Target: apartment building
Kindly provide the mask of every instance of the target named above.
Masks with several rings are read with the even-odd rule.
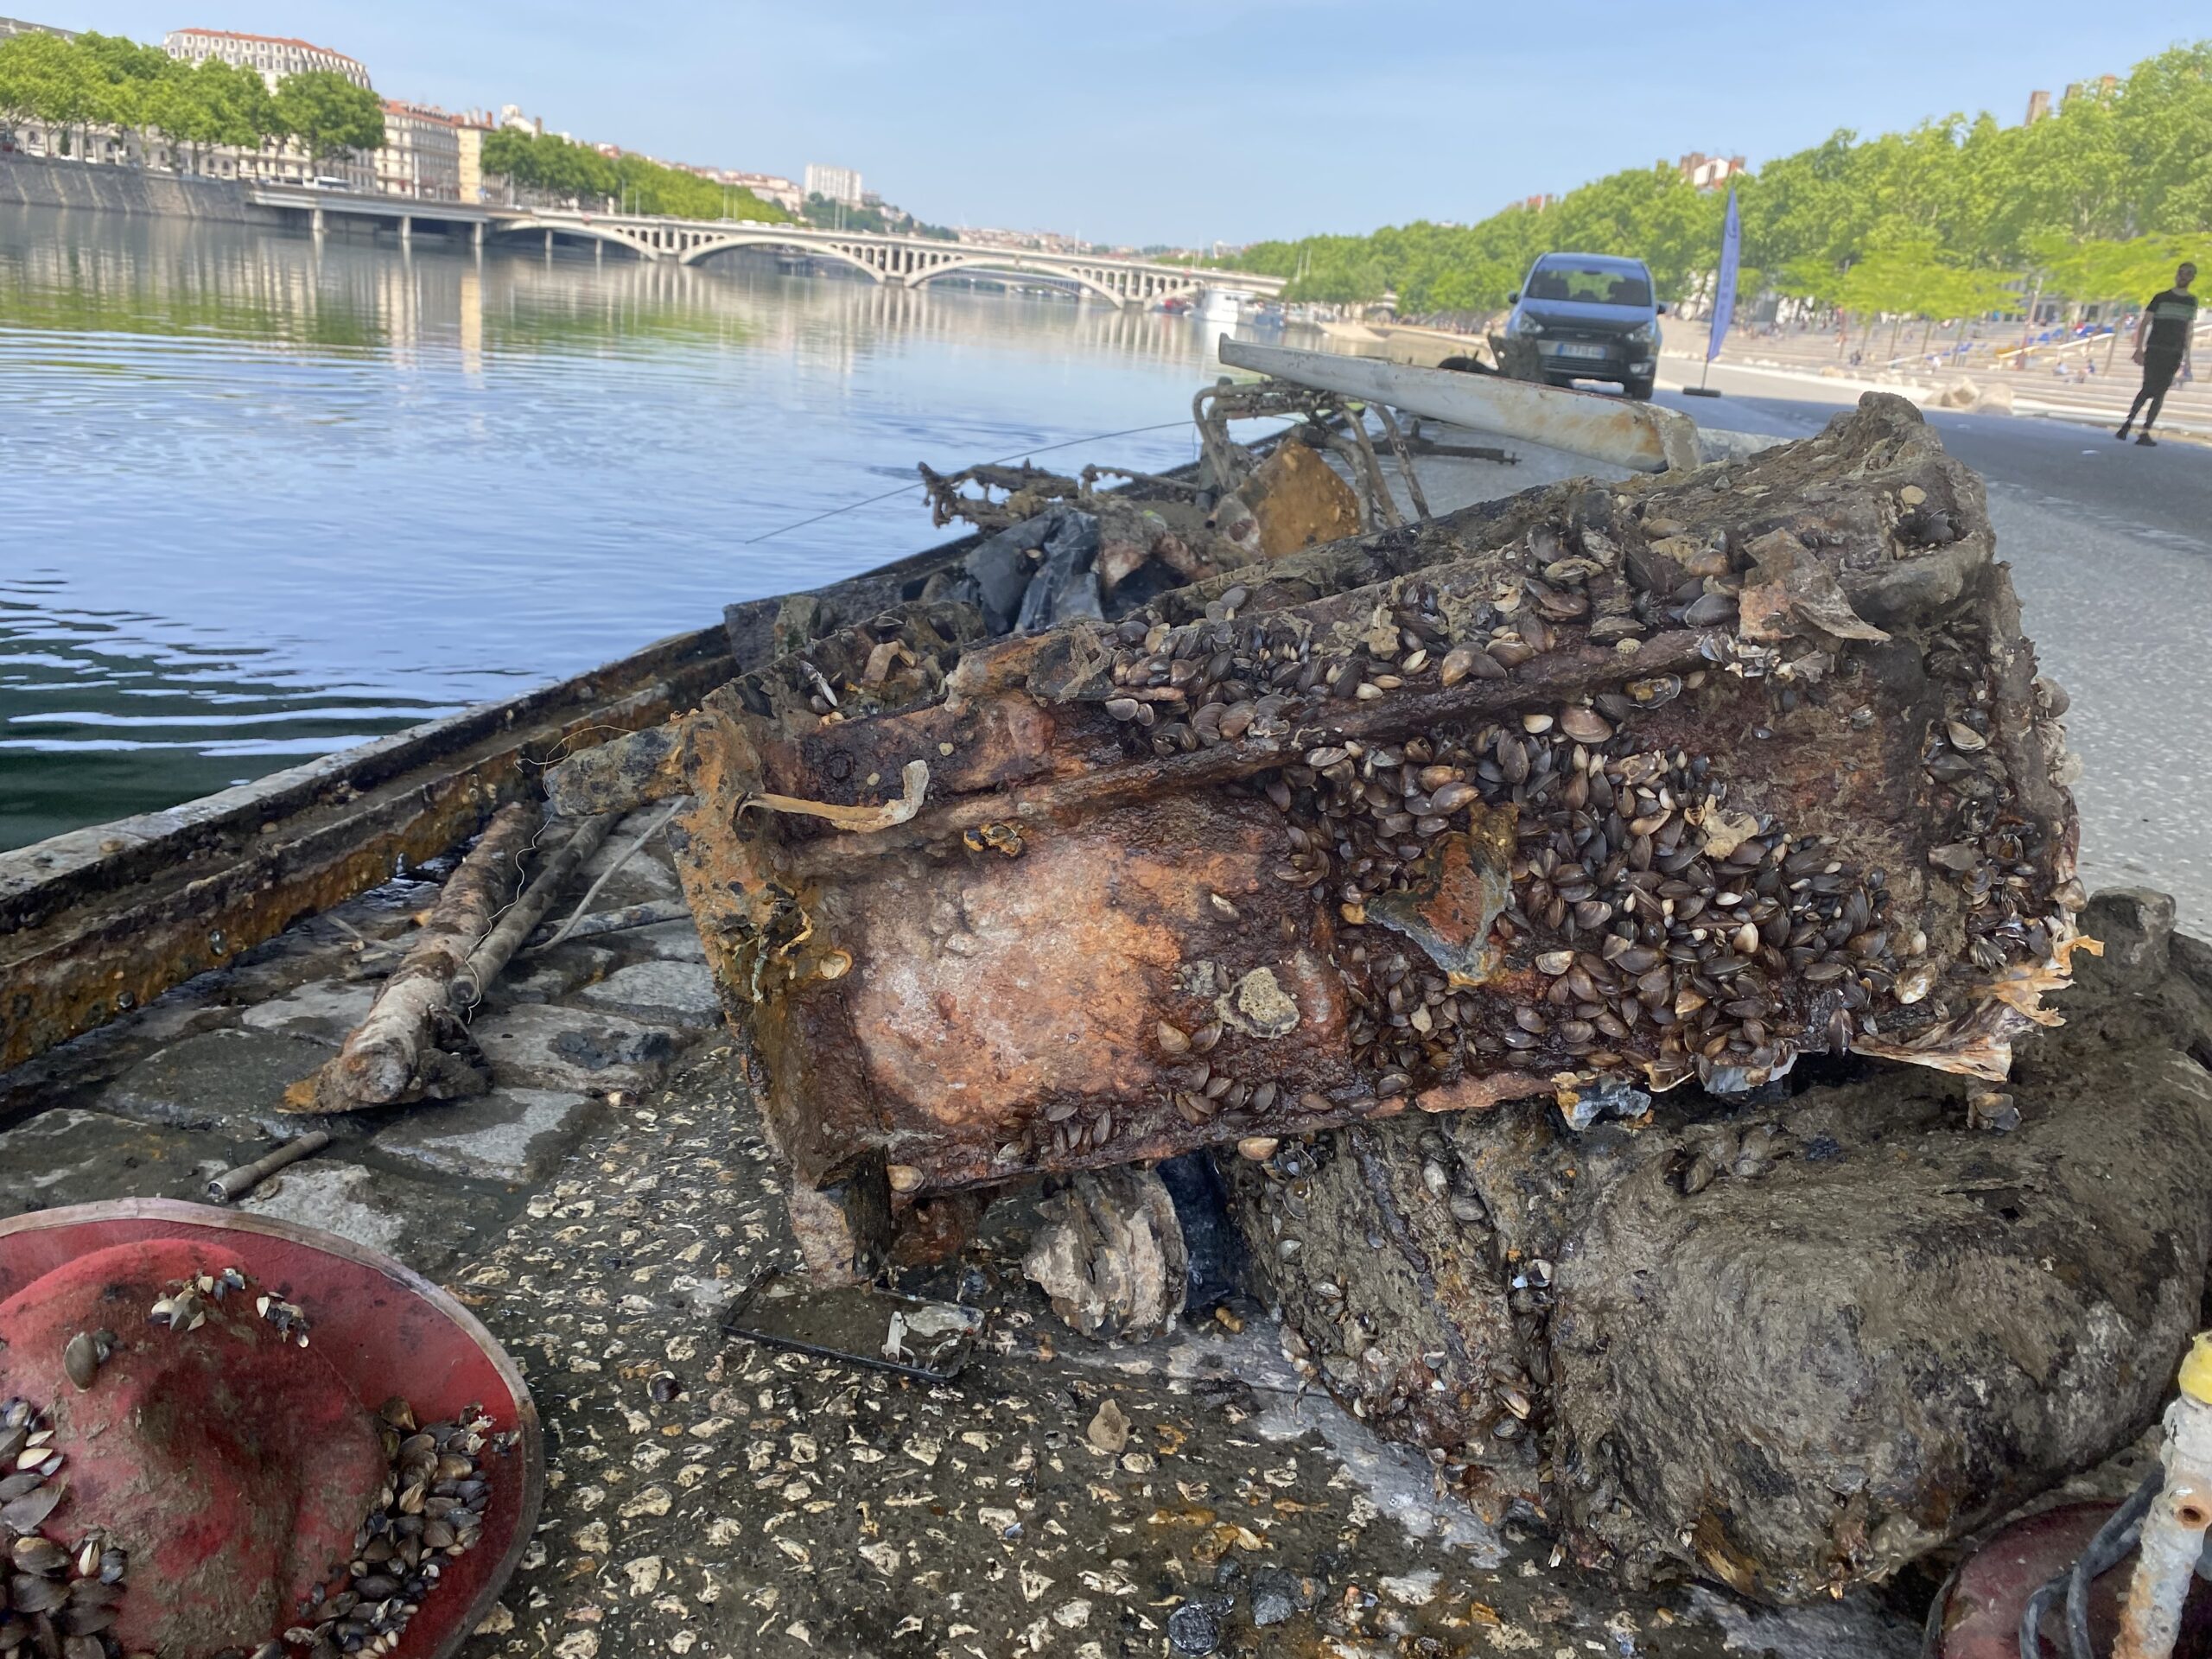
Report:
[[[257,71],[272,91],[283,77],[311,70],[330,71],[365,90],[372,87],[365,67],[348,55],[297,39],[208,29],[187,29],[170,32],[164,36],[163,49],[171,56],[193,64],[212,58]]]
[[[464,194],[463,145],[461,118],[430,105],[385,99],[385,143],[372,158],[375,190],[382,194],[442,201],[474,200],[476,196]]]

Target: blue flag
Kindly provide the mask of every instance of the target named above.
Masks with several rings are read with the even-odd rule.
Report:
[[[1707,359],[1708,363],[1717,356],[1732,321],[1739,259],[1740,230],[1736,194],[1732,187],[1728,199],[1719,262],[1715,281],[1715,298],[1710,329]]]

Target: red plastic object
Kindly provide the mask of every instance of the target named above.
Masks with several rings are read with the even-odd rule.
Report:
[[[56,1437],[70,1459],[59,1479],[79,1484],[43,1529],[65,1542],[92,1523],[132,1539],[133,1567],[124,1610],[157,1592],[194,1627],[213,1629],[226,1610],[251,1605],[283,1550],[262,1505],[297,1509],[298,1554],[326,1552],[328,1537],[349,1542],[362,1515],[359,1412],[400,1395],[426,1424],[481,1404],[495,1432],[520,1431],[513,1451],[482,1459],[491,1491],[481,1541],[449,1562],[441,1584],[409,1624],[393,1659],[447,1659],[489,1611],[528,1544],[543,1491],[543,1440],[535,1408],[517,1368],[482,1325],[449,1295],[394,1261],[328,1234],[289,1223],[170,1200],[125,1200],[36,1212],[0,1222],[0,1308],[29,1344],[10,1351],[5,1392],[49,1393],[64,1421],[82,1412],[86,1428],[118,1410],[146,1445],[135,1458],[112,1433]],[[303,1353],[248,1341],[244,1322],[224,1338],[235,1376],[181,1362],[193,1348],[147,1340],[142,1285],[229,1265],[308,1313],[312,1345]],[[50,1275],[55,1318],[74,1325],[112,1284],[117,1316],[100,1319],[126,1342],[89,1394],[60,1379],[60,1326],[47,1332],[46,1295],[13,1300]],[[298,1420],[262,1442],[276,1448],[284,1467],[252,1466],[226,1417],[279,1403]],[[138,1466],[191,1455],[200,1443],[208,1449],[202,1476],[130,1484]],[[276,1630],[238,1630],[213,1645],[255,1645]],[[184,1433],[149,1428],[163,1414],[149,1404],[176,1410]]]
[[[1951,1592],[1941,1651],[1943,1659],[2019,1659],[2018,1627],[2027,1599],[2044,1584],[2071,1566],[2116,1505],[2101,1502],[2063,1505],[2015,1522],[1989,1540],[1965,1564]],[[2098,1580],[2089,1599],[2093,1649],[2099,1655],[2109,1654],[2133,1562],[2132,1555]],[[2212,1601],[2200,1585],[2185,1606],[2183,1629],[2174,1650],[2175,1659],[2212,1659]],[[2061,1659],[2068,1652],[2062,1603],[2050,1610],[2043,1626],[2044,1654]]]

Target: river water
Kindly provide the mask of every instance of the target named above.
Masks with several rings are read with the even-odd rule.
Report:
[[[455,709],[588,668],[665,634],[715,622],[724,602],[820,583],[937,542],[917,489],[780,535],[767,532],[913,481],[917,461],[939,467],[1037,454],[1064,471],[1097,459],[1154,470],[1191,459],[1190,396],[1215,372],[1211,330],[1177,318],[1052,299],[779,274],[772,264],[675,265],[327,239],[185,221],[0,208],[0,848],[191,798]],[[1094,434],[1164,424],[1166,429],[1071,445]]]

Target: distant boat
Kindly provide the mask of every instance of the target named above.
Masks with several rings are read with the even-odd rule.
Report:
[[[1252,291],[1224,287],[1210,287],[1203,290],[1195,315],[1201,321],[1234,323],[1241,320],[1246,305],[1256,297]]]

